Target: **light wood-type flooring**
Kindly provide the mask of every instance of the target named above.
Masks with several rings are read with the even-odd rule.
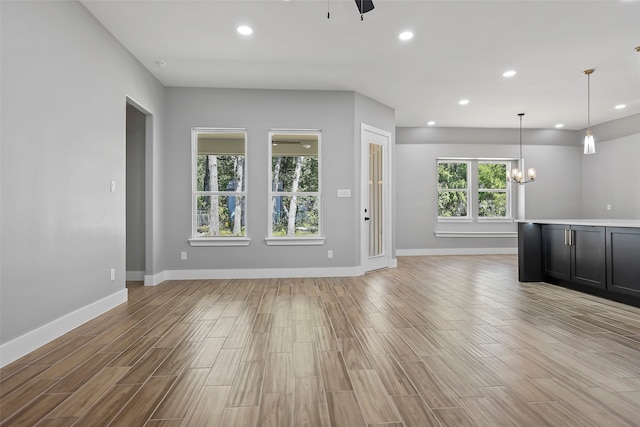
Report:
[[[154,288],[129,283],[129,301],[85,324],[0,370],[1,422],[3,426],[248,426],[294,427],[311,426],[369,427],[462,426],[640,426],[640,309],[542,283],[518,283],[516,256],[485,256],[400,257],[396,268],[355,277],[335,278],[168,281]]]

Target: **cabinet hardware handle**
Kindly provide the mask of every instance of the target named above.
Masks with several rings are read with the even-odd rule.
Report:
[[[568,244],[568,239],[567,232],[569,231],[568,229],[564,229],[564,245],[568,245],[569,243]]]

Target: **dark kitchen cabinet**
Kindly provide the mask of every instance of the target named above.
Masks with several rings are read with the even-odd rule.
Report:
[[[542,228],[542,261],[543,275],[549,277],[579,285],[583,285],[602,289],[606,289],[605,227],[545,224]]]
[[[606,241],[607,245],[606,250],[607,268],[607,286],[609,290],[630,295],[640,296],[640,229],[634,228],[607,228],[606,233]]]

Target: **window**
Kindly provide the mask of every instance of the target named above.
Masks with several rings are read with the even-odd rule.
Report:
[[[505,218],[510,217],[510,211],[508,202],[508,191],[506,177],[506,172],[508,166],[506,162],[498,162],[478,161],[478,218]]]
[[[512,216],[512,205],[511,190],[506,181],[506,172],[512,164],[509,160],[491,159],[438,159],[437,164],[438,184],[438,219],[442,221],[465,219],[469,221],[476,219],[480,221],[501,220],[509,220]]]
[[[469,190],[468,186],[469,180],[469,161],[439,161],[437,165],[438,175],[438,217],[448,217],[465,218],[469,217],[469,211],[468,207],[469,197]]]
[[[195,246],[204,240],[229,240],[246,237],[246,174],[245,170],[246,158],[246,131],[235,129],[194,128],[192,132],[193,170],[193,194],[192,198],[193,208],[193,226],[191,243]]]
[[[270,132],[270,209],[270,230],[268,244],[276,244],[278,238],[293,239],[307,242],[304,244],[322,244],[320,209],[321,204],[319,155],[320,149],[320,131],[287,131],[283,130]]]

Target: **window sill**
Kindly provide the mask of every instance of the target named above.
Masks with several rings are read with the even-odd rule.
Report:
[[[438,217],[436,222],[441,222],[446,223],[444,222],[461,223],[468,223],[473,222],[473,219],[468,217]]]
[[[480,223],[512,223],[514,222],[513,218],[479,218],[476,220]]]
[[[220,247],[243,246],[249,246],[251,239],[247,237],[201,237],[199,238],[192,238],[188,239],[190,246],[195,247]]]
[[[319,245],[323,245],[325,241],[325,237],[269,237],[264,239],[268,246],[300,246]]]

